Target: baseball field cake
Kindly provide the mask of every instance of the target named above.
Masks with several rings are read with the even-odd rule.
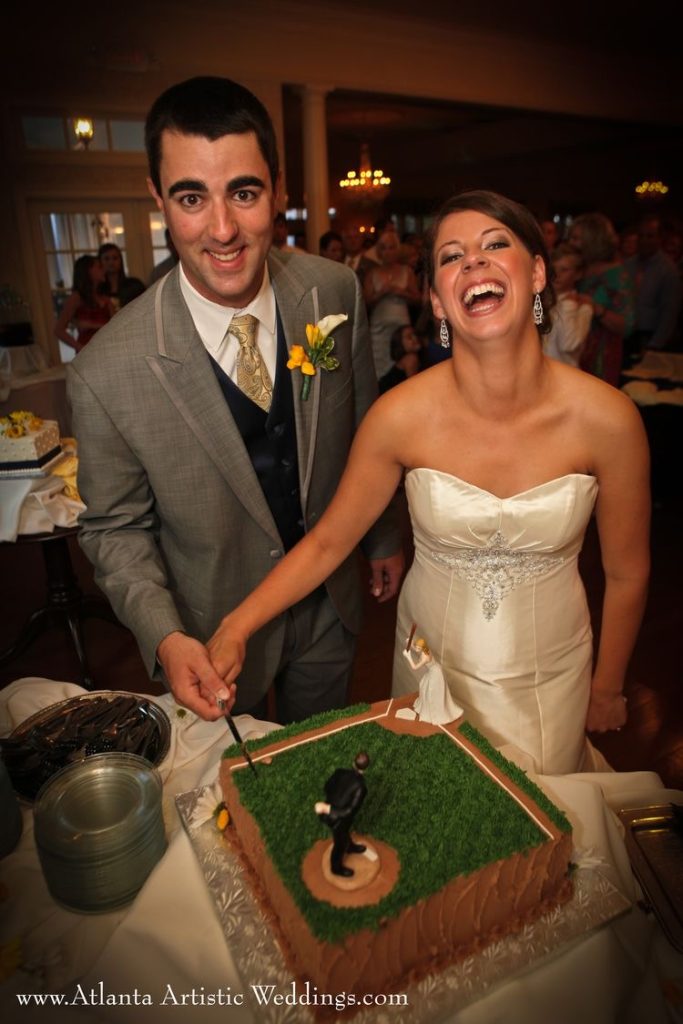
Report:
[[[571,827],[566,817],[518,767],[505,759],[463,718],[439,727],[419,721],[411,711],[415,695],[315,716],[247,744],[257,772],[250,771],[238,745],[227,749],[220,767],[221,788],[231,821],[224,834],[244,863],[250,882],[276,932],[286,960],[297,980],[314,984],[321,993],[376,993],[393,991],[483,948],[570,898]],[[353,840],[367,847],[366,852],[349,854],[345,862],[354,869],[354,882],[329,875],[330,830],[314,809],[324,797],[325,782],[338,768],[351,768],[362,750],[370,761],[363,775],[368,790],[351,828]],[[376,863],[367,881],[363,881],[366,860]]]

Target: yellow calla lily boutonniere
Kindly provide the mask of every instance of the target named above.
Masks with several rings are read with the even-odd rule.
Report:
[[[299,369],[303,377],[301,393],[301,401],[306,401],[309,395],[312,376],[316,375],[318,367],[329,371],[337,369],[340,364],[337,358],[331,355],[334,345],[332,333],[337,326],[348,319],[347,314],[333,314],[320,319],[316,325],[306,324],[307,345],[293,345],[289,352],[288,368],[293,371]]]

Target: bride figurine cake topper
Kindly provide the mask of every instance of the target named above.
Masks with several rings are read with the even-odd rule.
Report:
[[[402,652],[413,672],[425,667],[419,683],[419,694],[413,706],[414,710],[421,721],[436,725],[449,723],[463,715],[463,709],[453,700],[440,665],[434,658],[426,641],[422,636],[414,639],[417,626],[413,624],[410,635],[406,638],[406,646]]]

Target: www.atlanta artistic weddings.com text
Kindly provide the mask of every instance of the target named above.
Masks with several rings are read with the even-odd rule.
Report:
[[[349,1008],[373,1006],[387,1007],[408,1006],[407,993],[356,994],[352,993],[323,993],[309,983],[299,986],[294,981],[283,989],[271,984],[250,984],[248,994],[228,987],[207,991],[203,985],[186,991],[175,990],[170,983],[157,997],[136,988],[126,993],[108,992],[103,981],[94,986],[87,988],[79,984],[72,993],[18,993],[16,997],[19,1007],[54,1006],[84,1007],[101,1006],[203,1006],[240,1007],[248,1001],[257,1006],[276,1006],[329,1007],[338,1012]]]

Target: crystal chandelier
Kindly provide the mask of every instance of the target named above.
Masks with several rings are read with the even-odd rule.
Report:
[[[344,199],[351,202],[358,201],[380,202],[385,198],[389,191],[391,180],[382,169],[373,169],[371,163],[368,144],[362,143],[360,150],[360,156],[359,171],[349,170],[346,177],[339,181],[339,186],[343,191]]]

